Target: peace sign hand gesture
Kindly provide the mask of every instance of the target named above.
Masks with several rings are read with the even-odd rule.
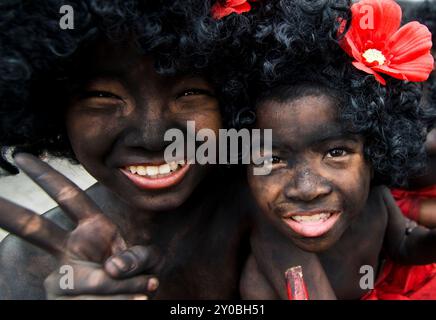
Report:
[[[61,266],[69,266],[73,273],[72,278],[74,282],[66,287],[61,285],[62,274],[58,268],[44,282],[45,287],[48,298],[62,299],[146,299],[158,288],[158,280],[150,275],[139,275],[151,271],[157,265],[159,258],[157,253],[152,247],[136,246],[128,248],[117,226],[106,217],[88,195],[65,177],[35,156],[21,153],[15,156],[16,165],[22,170],[50,196],[58,203],[60,207],[76,224],[76,228],[70,232],[63,229],[53,222],[29,210],[19,206],[5,199],[0,198],[0,227],[45,250],[57,258]]]

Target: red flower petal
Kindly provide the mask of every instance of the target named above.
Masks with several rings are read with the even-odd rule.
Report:
[[[349,56],[353,57],[358,61],[362,62],[362,53],[356,45],[352,38],[346,37],[345,36],[344,41],[343,40],[340,44],[342,48],[346,51]]]
[[[402,13],[401,7],[393,0],[363,0],[352,5],[352,12],[353,16],[351,28],[346,37],[353,41],[360,52],[364,52],[367,48],[369,42],[373,44],[372,48],[383,50],[384,44],[398,29],[401,23]]]
[[[387,74],[397,79],[406,80],[414,82],[422,82],[428,80],[429,77],[434,67],[434,57],[429,53],[419,57],[415,60],[396,65],[392,65],[388,66],[385,65],[381,66],[373,67],[374,70]]]
[[[251,5],[247,2],[243,3],[243,4],[233,7],[235,11],[233,12],[240,14],[245,12],[249,12],[251,9]]]
[[[357,61],[356,61],[352,63],[354,67],[369,74],[375,75],[374,76],[378,82],[379,82],[383,85],[386,85],[386,82],[384,78],[383,78],[376,72],[372,69],[368,67],[362,63]]]
[[[225,6],[228,7],[236,7],[241,5],[248,2],[246,1],[248,0],[227,0]]]
[[[233,13],[241,14],[242,13],[247,12],[251,10],[251,5],[246,1],[248,0],[228,0],[225,5],[223,5],[219,2],[217,2],[213,5],[211,10],[212,14],[212,17],[217,20],[221,19]]]
[[[415,21],[416,22],[411,22],[405,25],[394,34],[387,44],[387,51],[392,57],[390,60],[390,65],[395,65],[414,60],[423,55],[429,54],[432,46],[432,36],[427,27]]]

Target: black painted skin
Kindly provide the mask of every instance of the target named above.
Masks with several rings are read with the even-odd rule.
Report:
[[[150,296],[157,299],[227,299],[239,297],[238,282],[248,251],[248,219],[241,205],[244,199],[240,170],[213,166],[193,165],[180,184],[160,191],[141,190],[134,185],[118,170],[128,164],[162,161],[166,145],[163,136],[168,128],[186,129],[186,120],[196,121],[196,130],[207,128],[217,131],[222,125],[219,106],[212,87],[200,76],[163,77],[154,72],[151,58],[142,56],[132,47],[115,47],[102,42],[91,49],[83,66],[78,66],[78,78],[85,80],[69,100],[65,115],[66,126],[73,151],[79,162],[99,181],[86,192],[104,214],[118,229],[127,246],[153,246],[159,254],[158,263],[144,273],[158,277],[160,285]],[[45,299],[48,294],[44,288],[44,280],[58,271],[59,261],[45,251],[15,236],[9,236],[0,244],[0,299]],[[78,243],[79,248],[69,248],[74,252],[87,252],[79,255],[83,261],[103,263],[109,254],[102,257],[89,244],[98,241],[114,241],[104,237],[114,231],[110,224],[97,222],[91,225],[78,227],[75,231],[75,238],[69,243]],[[111,286],[93,282],[83,274],[78,280],[89,291],[77,293],[77,297],[111,295]],[[43,215],[68,230],[72,230],[75,224],[59,207]],[[37,166],[35,161],[20,157],[20,165],[28,169]],[[63,186],[56,178],[51,183],[61,194]],[[100,285],[104,286],[104,291],[92,290]],[[78,201],[74,206],[80,211],[82,203]],[[64,197],[74,196],[67,191]],[[54,297],[61,296],[55,292]]]
[[[267,99],[258,105],[256,127],[273,129],[273,149],[271,155],[266,155],[272,162],[272,172],[266,176],[253,176],[252,167],[248,169],[249,185],[261,213],[257,215],[254,230],[251,236],[252,253],[246,265],[241,282],[242,297],[246,299],[287,299],[285,276],[285,271],[292,266],[302,265],[310,299],[360,299],[368,290],[360,286],[360,268],[364,265],[372,266],[376,277],[386,257],[405,264],[424,264],[436,261],[436,230],[430,230],[423,227],[416,227],[406,236],[406,229],[412,225],[401,213],[387,188],[383,186],[371,186],[373,173],[371,166],[364,156],[364,137],[349,134],[338,121],[335,97],[321,93],[311,94],[285,101]],[[285,213],[327,209],[340,211],[340,218],[328,232],[319,237],[312,238],[302,237],[285,224],[282,218]]]

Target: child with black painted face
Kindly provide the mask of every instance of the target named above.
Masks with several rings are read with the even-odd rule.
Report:
[[[278,28],[256,35],[265,41],[265,48],[275,48],[274,55],[264,54],[261,58],[261,72],[265,80],[252,92],[262,92],[256,103],[256,129],[272,129],[273,140],[272,150],[260,149],[260,154],[270,166],[271,172],[267,175],[253,175],[254,164],[248,168],[249,185],[259,209],[251,238],[252,252],[243,275],[241,290],[244,298],[276,299],[296,298],[291,294],[293,285],[286,282],[285,273],[290,267],[301,266],[310,299],[436,299],[436,264],[428,264],[436,261],[436,231],[420,227],[403,216],[385,184],[395,185],[401,183],[410,174],[416,173],[425,163],[424,142],[426,132],[427,116],[419,105],[420,91],[418,85],[391,78],[387,80],[379,74],[386,73],[394,77],[414,81],[425,81],[433,67],[430,34],[424,26],[417,24],[406,26],[410,37],[407,41],[396,33],[395,24],[401,20],[401,11],[395,2],[364,0],[352,6],[353,17],[351,28],[340,43],[349,56],[331,39],[344,31],[343,25],[337,23],[349,17],[337,15],[337,6],[325,5],[324,20],[312,20],[310,30],[323,30],[318,33],[301,30],[301,39],[288,38],[289,42],[276,34],[284,35],[292,20],[285,18],[289,8],[284,0],[258,22],[260,31],[264,23]],[[373,33],[358,32],[364,5],[373,7],[375,24]],[[302,43],[305,36],[314,40],[308,54],[291,53],[292,41]],[[328,37],[324,34],[330,25],[334,31]],[[390,50],[382,44],[393,39]],[[375,285],[374,289],[371,285],[371,275]]]
[[[232,96],[223,94],[226,89],[218,81],[230,64],[219,65],[224,53],[213,50],[222,35],[220,28],[224,24],[211,18],[209,1],[71,1],[75,17],[73,30],[60,30],[58,21],[62,17],[58,13],[64,1],[18,1],[0,6],[1,134],[1,146],[16,149],[15,163],[58,202],[59,206],[41,217],[5,199],[0,199],[0,226],[32,244],[13,236],[7,237],[0,245],[0,297],[26,299],[58,298],[91,299],[202,298],[233,298],[238,296],[237,286],[244,255],[242,237],[247,223],[238,204],[238,175],[234,172],[222,172],[219,168],[188,163],[186,157],[175,163],[165,163],[164,150],[170,142],[163,139],[167,129],[176,128],[186,132],[187,121],[195,121],[197,131],[205,127],[216,133],[223,126],[227,112]],[[36,157],[45,152],[68,157],[81,163],[98,182],[85,193]],[[72,266],[74,282],[63,291],[61,286],[59,265]],[[13,167],[3,162],[5,167],[13,172]],[[230,85],[228,92],[237,93]]]

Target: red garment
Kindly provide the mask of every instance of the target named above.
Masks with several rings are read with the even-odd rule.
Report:
[[[422,266],[404,266],[396,264],[390,261],[387,261],[382,270],[373,290],[366,294],[361,300],[436,300],[436,263]]]
[[[411,266],[398,265],[391,261],[387,261],[383,267],[374,289],[365,295],[361,300],[436,300],[436,263],[427,265],[419,266],[415,265]],[[410,219],[418,221],[421,201],[430,198],[436,198],[436,185],[413,191],[398,189],[392,189],[391,192],[404,215]]]
[[[432,198],[436,198],[436,185],[412,191],[400,189],[392,189],[391,192],[398,205],[405,216],[414,221],[418,221],[421,202],[422,200]]]

